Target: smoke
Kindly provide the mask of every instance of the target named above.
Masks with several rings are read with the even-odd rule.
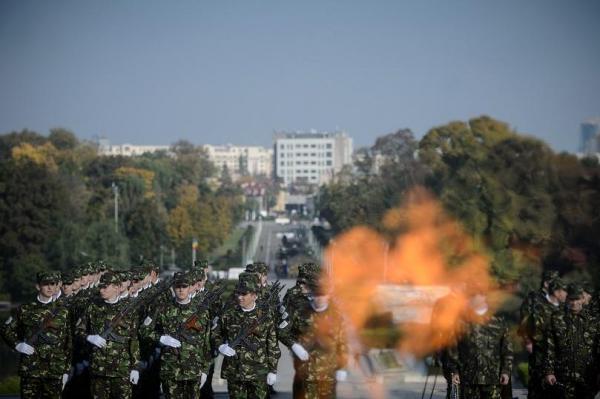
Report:
[[[362,331],[374,314],[392,311],[399,333],[397,349],[419,356],[426,355],[452,343],[460,319],[467,311],[472,294],[477,293],[489,294],[496,289],[493,279],[490,275],[489,259],[483,244],[469,235],[459,223],[445,212],[439,202],[423,189],[416,189],[407,196],[406,202],[384,215],[382,225],[386,235],[365,226],[356,227],[339,236],[328,246],[325,257],[330,278],[324,284],[330,284],[338,305],[346,316],[354,331]],[[435,307],[435,315],[430,326],[431,307],[441,296]],[[490,314],[495,311],[499,301],[490,301]],[[391,239],[389,232],[394,232]]]

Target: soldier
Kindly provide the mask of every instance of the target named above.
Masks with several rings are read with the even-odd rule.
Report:
[[[338,381],[345,381],[347,377],[346,367],[347,363],[347,342],[341,314],[331,305],[329,294],[319,282],[317,277],[315,276],[306,281],[311,293],[309,306],[294,310],[291,321],[291,337],[294,342],[291,346],[294,357],[296,371],[294,397],[311,399],[324,398],[334,398],[336,394],[336,385]]]
[[[85,311],[83,321],[78,328],[80,333],[89,344],[91,350],[90,361],[91,391],[94,398],[130,398],[132,393],[132,384],[137,384],[139,379],[140,362],[139,345],[137,334],[137,318],[130,317],[132,313],[131,308],[127,306],[129,301],[119,301],[123,282],[117,274],[112,272],[107,272],[100,278],[99,291],[100,295],[92,300]]]
[[[222,377],[227,379],[229,396],[234,399],[239,398],[266,398],[268,394],[268,385],[272,385],[276,382],[277,364],[280,354],[275,327],[269,310],[257,306],[257,299],[259,288],[258,276],[253,273],[244,272],[240,274],[238,285],[235,290],[239,305],[225,309],[219,322],[217,342],[219,352],[224,355],[224,359],[221,372]]]
[[[38,292],[36,300],[30,303],[22,305],[17,311],[15,318],[9,318],[5,323],[2,330],[2,336],[10,347],[14,347],[21,355],[20,359],[19,372],[21,379],[21,398],[60,398],[61,392],[68,380],[71,363],[71,340],[68,311],[61,303],[52,300],[60,279],[59,272],[39,272],[37,276],[36,288]]]
[[[499,399],[501,395],[501,385],[508,385],[512,369],[513,355],[506,324],[502,317],[490,314],[486,296],[481,292],[477,292],[469,300],[469,306],[460,322],[458,342],[448,350],[448,367],[451,374],[453,383],[460,386],[460,397],[466,399]]]
[[[552,317],[546,336],[546,348],[543,369],[546,383],[552,386],[560,385],[564,399],[590,399],[594,397],[598,374],[598,364],[600,357],[600,327],[597,319],[584,311],[584,291],[579,285],[573,284],[568,287],[567,307],[564,311],[555,313]]]
[[[545,354],[545,332],[548,328],[552,317],[554,313],[563,311],[563,305],[567,296],[566,285],[560,278],[556,278],[549,283],[548,288],[548,293],[543,300],[535,301],[532,312],[529,318],[530,324],[527,329],[530,334],[529,339],[532,343],[533,347],[530,357],[529,370],[528,399],[548,397],[544,391],[544,386],[543,381],[545,376],[542,372],[542,368]]]
[[[151,337],[162,346],[161,357],[160,378],[165,398],[200,398],[200,389],[206,381],[208,368],[211,356],[210,351],[210,330],[211,322],[208,308],[208,304],[193,302],[189,295],[193,282],[191,275],[184,273],[176,273],[173,280],[175,298],[171,303],[161,308],[154,321],[154,327],[151,331]],[[202,281],[204,276],[197,275]]]

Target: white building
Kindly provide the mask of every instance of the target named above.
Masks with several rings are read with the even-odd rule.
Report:
[[[273,150],[271,149],[258,146],[236,146],[229,144],[221,146],[205,145],[203,147],[206,151],[210,160],[214,163],[218,170],[222,170],[225,164],[231,175],[235,179],[247,173],[253,176],[263,175],[267,177],[271,176],[272,170]]]
[[[353,142],[344,131],[328,132],[294,132],[276,131],[274,135],[275,163],[275,173],[287,185],[294,183],[300,183],[321,184],[330,181],[336,173],[340,171],[344,165],[352,163]]]
[[[102,156],[138,156],[147,153],[152,153],[160,151],[169,151],[169,145],[145,145],[121,144],[111,145],[109,140],[105,138],[98,139],[98,154]]]

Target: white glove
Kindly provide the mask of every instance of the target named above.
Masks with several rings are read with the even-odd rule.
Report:
[[[343,369],[340,369],[336,371],[336,376],[335,374],[336,381],[341,382],[346,381],[347,377],[347,371]]]
[[[267,376],[267,385],[271,386],[274,385],[277,379],[277,375],[273,373],[268,373]]]
[[[203,373],[201,374],[200,383],[200,388],[202,388],[206,382],[207,380],[207,374]]]
[[[287,312],[283,312],[281,316],[282,319],[287,319],[289,315],[288,314]]]
[[[32,355],[35,351],[34,347],[24,342],[21,342],[16,345],[15,349],[19,352],[26,355]]]
[[[162,335],[159,340],[161,344],[174,348],[178,348],[181,347],[181,342],[178,340],[174,338],[169,335]]]
[[[63,374],[62,379],[62,386],[61,391],[64,390],[65,387],[69,379],[69,374]]]
[[[225,356],[231,357],[235,355],[236,353],[236,351],[227,344],[221,344],[218,349],[220,353],[221,353]]]
[[[307,361],[309,358],[309,354],[302,345],[298,344],[299,343],[294,343],[291,348],[295,355],[302,361]]]
[[[99,348],[105,348],[107,344],[107,342],[104,338],[99,335],[88,335],[86,338],[87,341]]]
[[[129,377],[130,382],[134,385],[138,385],[137,384],[139,380],[139,371],[137,370],[132,370],[130,373],[130,379]]]
[[[280,313],[282,313],[286,312],[286,309],[284,305],[280,305],[280,307],[278,309]]]

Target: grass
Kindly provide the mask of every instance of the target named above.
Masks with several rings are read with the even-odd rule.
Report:
[[[18,376],[9,376],[0,381],[0,394],[4,395],[7,394],[19,394],[20,390],[20,380]]]

